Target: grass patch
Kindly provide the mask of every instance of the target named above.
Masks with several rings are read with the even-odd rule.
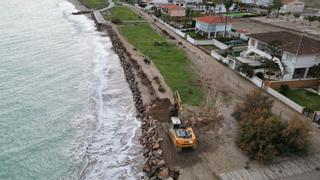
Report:
[[[83,4],[87,7],[93,9],[101,9],[107,6],[108,6],[109,2],[108,4],[107,0],[81,0],[82,4]]]
[[[207,38],[207,36],[203,36],[199,34],[194,31],[190,31],[186,32],[187,34],[188,35],[194,39],[199,40],[206,40]]]
[[[191,105],[199,105],[203,99],[203,93],[200,87],[196,83],[196,79],[198,78],[192,70],[191,71],[190,63],[184,51],[178,48],[171,43],[170,43],[147,24],[142,24],[136,25],[132,24],[130,25],[124,25],[118,26],[121,32],[128,40],[128,41],[153,61],[163,76],[166,82],[170,87],[173,91],[178,90],[184,103]]]
[[[291,89],[282,94],[284,95],[298,104],[307,108],[313,111],[315,111],[320,110],[320,96],[316,94],[311,92],[304,89]]]
[[[144,20],[141,17],[132,11],[127,7],[123,6],[115,6],[115,7],[111,9],[111,15],[105,15],[104,18],[108,20],[115,19],[119,19],[121,21],[139,21]]]
[[[245,13],[239,12],[241,13],[234,12],[230,12],[232,13],[228,13],[227,16],[240,17],[246,16],[250,15],[248,16],[252,15],[256,15],[252,13],[247,13],[243,12]]]
[[[209,51],[215,50],[219,49],[219,48],[213,45],[203,45],[203,47]]]

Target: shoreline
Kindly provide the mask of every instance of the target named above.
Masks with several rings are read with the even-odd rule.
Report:
[[[152,76],[149,71],[146,73],[142,67],[144,65],[138,62],[138,58],[133,56],[127,48],[128,44],[124,44],[124,38],[110,22],[107,22],[103,24],[98,24],[92,12],[87,15],[90,19],[94,20],[98,28],[97,31],[105,33],[111,40],[114,52],[118,55],[121,65],[124,71],[125,76],[130,89],[131,90],[137,113],[137,118],[141,123],[140,131],[141,135],[139,138],[139,142],[143,147],[144,162],[142,166],[141,172],[144,172],[145,178],[178,179],[179,171],[175,169],[169,168],[163,157],[163,152],[161,145],[163,138],[158,135],[157,126],[159,125],[155,119],[151,117],[151,113],[150,109],[154,108],[155,105],[165,99],[169,101],[172,97],[171,91],[164,82],[163,78],[159,71],[158,74],[161,79],[162,83],[166,86],[167,92],[163,95],[155,90],[156,86],[152,80]],[[86,11],[91,9],[85,7],[77,0],[67,0],[70,2],[80,11]]]

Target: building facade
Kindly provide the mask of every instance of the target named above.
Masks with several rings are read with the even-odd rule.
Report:
[[[284,0],[282,1],[283,5],[281,8],[280,12],[283,13],[289,13],[287,12],[296,13],[300,13],[304,11],[304,9],[305,3],[298,0]]]
[[[225,26],[227,35],[231,30],[232,28],[232,22],[231,18],[223,16],[202,16],[204,17],[195,18],[196,24],[195,26],[197,34],[198,33],[204,33],[208,34],[208,38],[213,37],[211,36],[216,37],[219,35],[224,35],[225,31]],[[226,22],[227,19],[227,25],[225,24]]]
[[[253,53],[255,58],[256,56],[260,57],[253,60],[259,60],[259,58],[265,58],[273,61],[278,64],[279,68],[282,73],[282,80],[300,79],[309,78],[314,78],[310,75],[309,70],[314,65],[320,64],[320,41],[313,39],[307,37],[302,34],[299,35],[283,31],[278,32],[274,32],[254,34],[249,35],[249,38],[247,51],[240,53],[242,57],[250,58],[252,61]],[[277,42],[279,49],[281,49],[281,53],[277,57],[271,55],[273,54],[270,49],[271,44]]]

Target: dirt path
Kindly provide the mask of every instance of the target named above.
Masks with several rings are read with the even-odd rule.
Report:
[[[231,115],[232,109],[232,102],[240,100],[247,94],[259,88],[246,79],[227,67],[214,60],[211,56],[205,53],[182,38],[173,32],[168,28],[159,23],[154,21],[152,17],[136,8],[130,6],[133,10],[142,16],[159,32],[166,31],[174,39],[172,41],[178,46],[185,49],[196,70],[198,71],[201,77],[201,81],[203,81],[207,84],[208,88],[215,88],[216,91],[222,93],[220,109],[225,119],[221,128],[218,129],[213,133],[207,137],[198,137],[204,140],[209,146],[205,145],[204,148],[197,152],[188,152],[181,157],[175,154],[173,150],[168,149],[167,152],[172,153],[167,159],[173,159],[174,163],[171,165],[178,167],[180,170],[180,179],[217,179],[220,174],[243,168],[249,165],[253,167],[256,165],[250,163],[247,157],[240,152],[234,143],[236,135],[237,124]],[[289,120],[295,117],[299,117],[303,118],[300,114],[295,111],[275,98],[271,97],[274,101],[272,111],[275,115],[279,115],[283,120]],[[319,130],[314,129],[312,137],[312,141],[311,154],[320,153],[320,141]],[[224,104],[230,100],[231,105]]]
[[[157,97],[163,99],[167,98],[171,100],[172,100],[172,94],[171,90],[166,84],[160,72],[159,71],[151,61],[151,64],[147,64],[143,62],[144,57],[142,53],[140,52],[125,39],[121,34],[118,29],[116,25],[112,24],[113,28],[118,35],[124,46],[130,54],[131,56],[135,61],[139,67],[139,71],[143,71],[143,73],[147,76],[138,78],[139,87],[141,91],[143,101],[145,105],[149,104]],[[154,95],[152,96],[149,95],[151,90],[146,88],[143,84],[143,80],[144,80],[146,79],[150,80],[154,91]],[[160,92],[158,89],[160,84],[165,90],[165,92]]]

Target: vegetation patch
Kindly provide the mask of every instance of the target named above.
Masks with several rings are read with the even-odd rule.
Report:
[[[208,37],[204,35],[204,36],[199,34],[194,31],[189,31],[185,33],[194,39],[199,40],[206,40],[207,38]]]
[[[87,7],[93,9],[101,9],[108,6],[108,4],[109,4],[107,0],[81,0],[81,3],[85,5]]]
[[[240,127],[237,142],[239,148],[247,153],[250,158],[256,160],[263,162],[267,162],[272,160],[279,156],[284,156],[292,154],[302,154],[306,153],[310,138],[309,131],[310,133],[310,127],[308,123],[299,119],[293,119],[288,122],[282,120],[272,114],[271,109],[273,101],[260,91],[256,91],[247,95],[245,100],[235,106],[233,115],[240,123]]]
[[[314,93],[304,89],[288,89],[284,91],[280,88],[280,93],[282,93],[282,94],[295,102],[300,105],[303,106],[312,111],[319,111],[320,109],[320,96]]]
[[[111,15],[104,15],[105,19],[110,20],[117,19],[121,21],[142,21],[143,19],[138,15],[132,11],[127,7],[123,6],[115,6],[115,7],[111,9]]]
[[[203,99],[203,92],[200,87],[200,86],[195,83],[198,77],[191,69],[190,62],[185,53],[182,49],[180,49],[173,44],[167,41],[164,37],[159,34],[147,24],[140,24],[138,25],[132,24],[130,25],[123,25],[119,26],[120,32],[126,37],[128,41],[138,49],[145,55],[149,57],[154,63],[157,67],[163,76],[166,82],[173,91],[178,90],[184,103],[191,105],[200,105]]]

